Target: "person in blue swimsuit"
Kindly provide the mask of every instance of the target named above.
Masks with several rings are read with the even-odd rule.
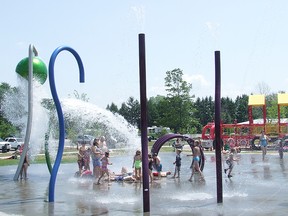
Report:
[[[200,151],[200,142],[201,141],[197,140],[194,142],[193,153],[193,154],[189,156],[194,156],[193,157],[193,163],[191,177],[190,176],[189,181],[192,181],[192,178],[196,171],[197,172],[199,173],[201,178],[199,179],[203,181],[205,180],[202,172],[199,165],[201,152]],[[186,155],[188,156],[190,155]]]
[[[269,139],[269,137],[265,135],[264,131],[261,131],[261,134],[259,138],[260,142],[260,144],[262,152],[262,159],[264,162],[265,156],[267,153],[267,147]]]

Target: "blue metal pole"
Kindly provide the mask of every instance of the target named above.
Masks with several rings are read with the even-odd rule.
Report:
[[[75,50],[69,47],[64,46],[62,47],[58,47],[52,54],[49,64],[49,78],[50,88],[57,112],[59,124],[59,142],[58,149],[55,161],[50,178],[49,187],[49,202],[54,202],[55,182],[59,167],[61,162],[64,149],[65,133],[65,129],[63,113],[56,89],[54,75],[54,64],[57,56],[61,51],[65,50],[70,52],[73,54],[77,61],[79,69],[80,81],[82,84],[85,80],[84,75],[84,69],[81,58]]]

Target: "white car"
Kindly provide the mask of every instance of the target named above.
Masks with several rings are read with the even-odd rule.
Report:
[[[3,149],[5,152],[5,148],[6,149],[8,153],[11,149],[11,147],[10,143],[9,143],[5,141],[1,138],[0,139],[0,148],[2,151],[3,153]],[[4,146],[4,150],[3,148]]]
[[[7,142],[11,145],[11,149],[18,150],[19,150],[22,144],[24,144],[24,139],[22,138],[8,137],[4,140]]]

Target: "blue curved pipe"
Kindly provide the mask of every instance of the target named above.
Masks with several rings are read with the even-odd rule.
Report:
[[[56,49],[52,54],[49,63],[49,78],[50,88],[57,112],[59,124],[59,143],[58,150],[55,161],[50,178],[49,187],[49,202],[54,202],[55,183],[59,167],[61,162],[64,149],[65,131],[63,114],[60,102],[57,93],[55,85],[54,72],[54,64],[57,56],[61,51],[66,50],[72,53],[76,59],[78,64],[80,77],[79,78],[80,82],[83,83],[85,79],[84,76],[84,69],[82,61],[80,57],[77,52],[73,49],[69,47],[65,46],[61,46]]]

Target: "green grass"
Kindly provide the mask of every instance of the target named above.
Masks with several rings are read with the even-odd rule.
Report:
[[[77,163],[77,152],[73,153],[67,154],[63,154],[61,163]],[[0,166],[16,165],[19,164],[20,157],[19,155],[17,159],[0,159]],[[39,155],[32,161],[30,161],[30,164],[46,164],[46,160],[45,155]],[[2,154],[1,157],[8,156],[12,155],[10,154],[12,153],[4,153],[6,154]],[[51,160],[52,165],[54,161]]]
[[[63,154],[61,163],[77,163],[77,152],[78,152],[76,148],[73,148],[69,149],[65,149]],[[18,156],[18,159],[0,159],[0,166],[17,165],[19,164],[20,156]],[[46,164],[46,159],[44,154],[39,154],[34,160],[29,163],[33,164]],[[173,151],[172,144],[171,142],[169,147],[169,142],[168,142],[161,148],[160,152],[171,152]],[[11,156],[14,152],[15,151],[11,151],[9,152],[0,154],[0,157],[7,157]],[[148,146],[149,151],[150,151],[152,146],[154,143],[155,142],[150,142],[149,141]],[[116,151],[118,152],[113,154],[121,154],[126,153],[121,151],[120,151]],[[51,160],[52,165],[54,161]]]
[[[77,163],[77,155],[75,154],[70,154],[68,155],[64,155],[63,154],[61,163]],[[0,161],[0,166],[1,166],[18,165],[20,158],[19,156],[18,159],[6,159],[8,160],[2,159]],[[46,164],[46,159],[44,155],[38,155],[34,160],[29,163],[31,164]],[[52,165],[54,161],[51,160]]]

